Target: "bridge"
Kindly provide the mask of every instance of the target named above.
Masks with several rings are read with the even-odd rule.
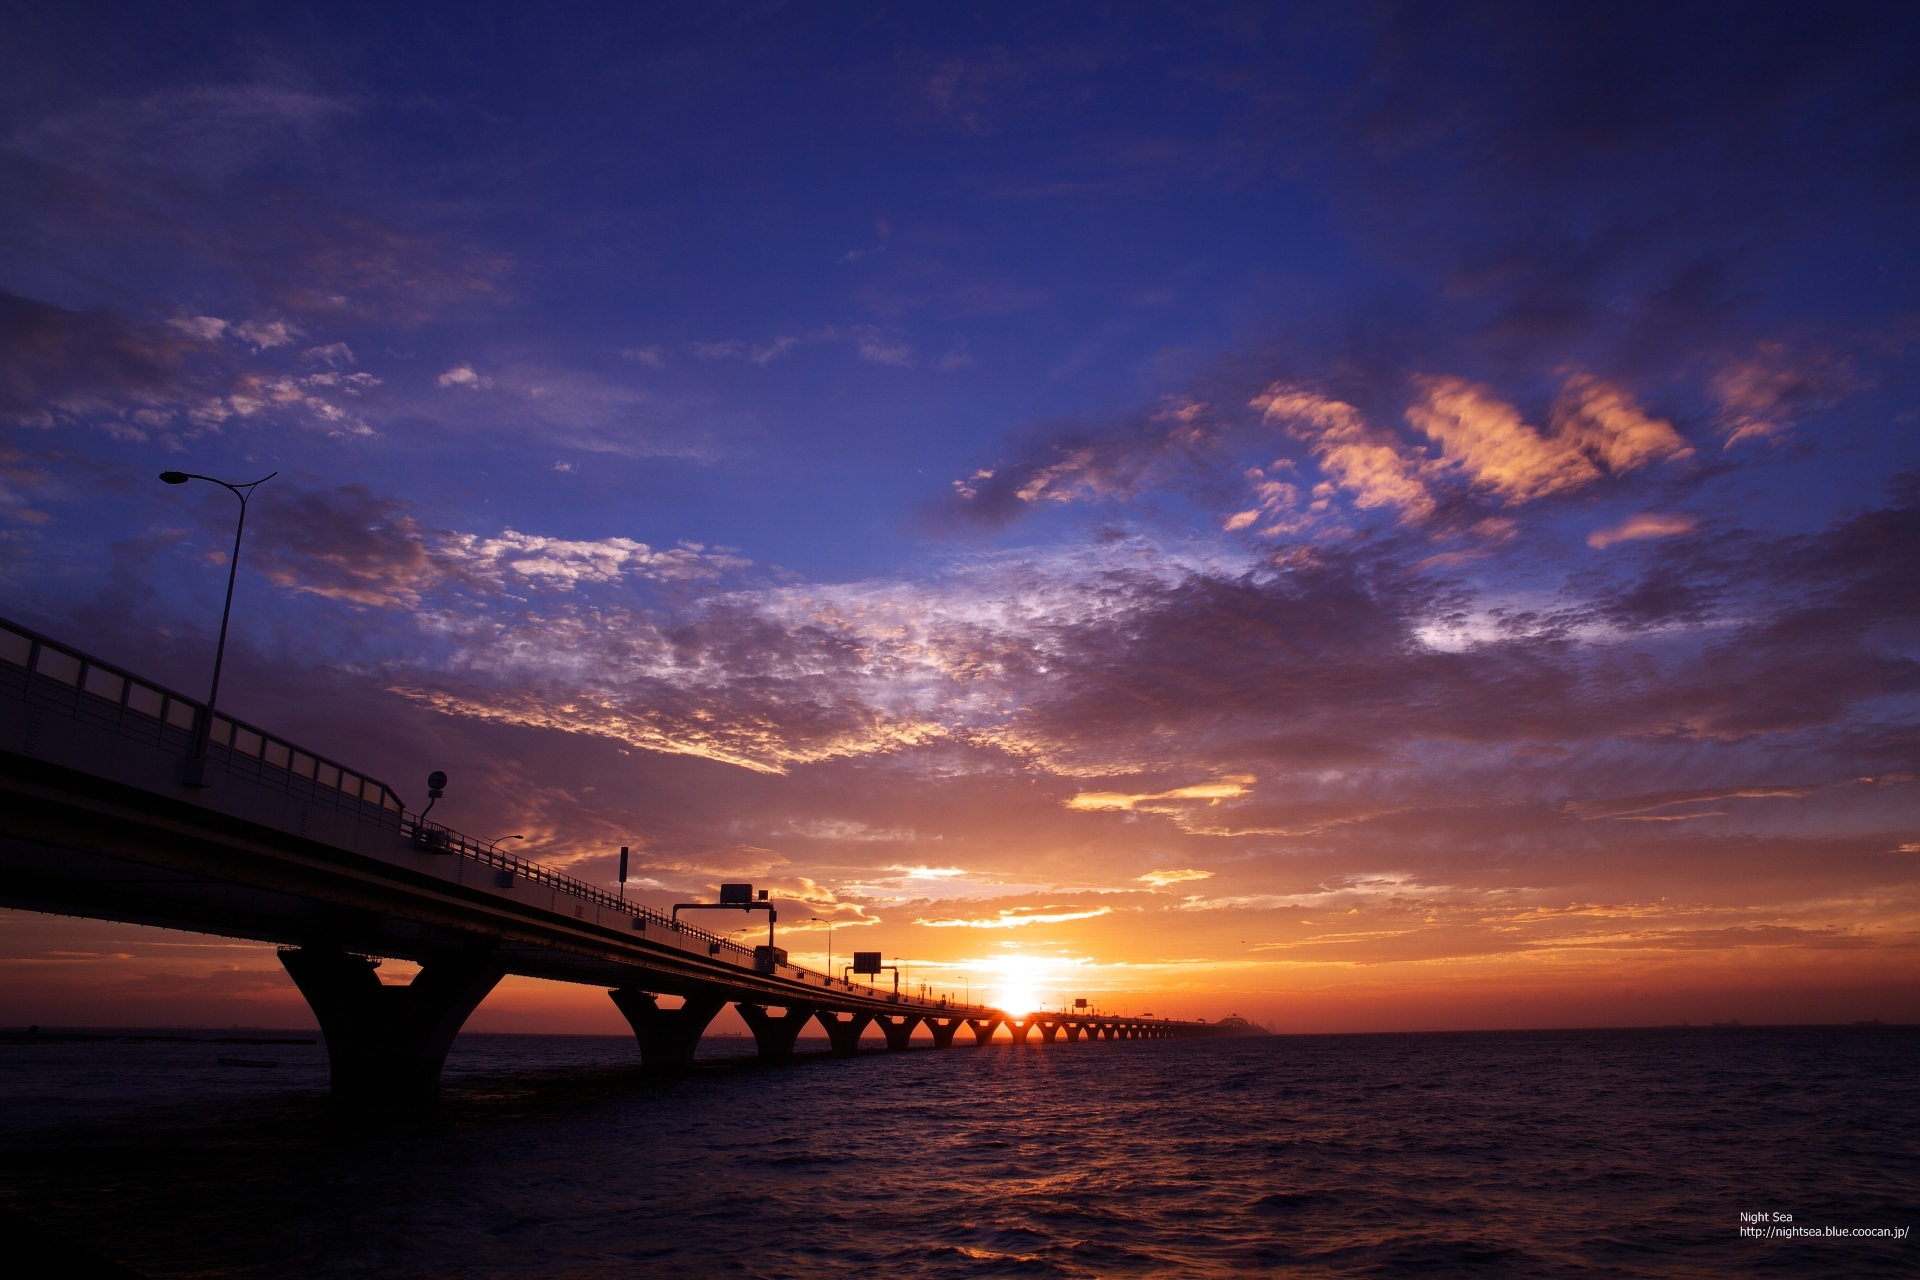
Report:
[[[447,1052],[465,1020],[507,973],[604,986],[633,1029],[644,1068],[669,1071],[686,1067],[711,1020],[730,1002],[750,1028],[761,1060],[786,1061],[807,1022],[818,1021],[837,1056],[852,1055],[868,1025],[878,1024],[889,1051],[903,1051],[922,1022],[938,1048],[950,1048],[963,1025],[980,1047],[1005,1025],[1016,1044],[1147,1039],[1246,1034],[1248,1025],[1078,1013],[1022,1013],[883,990],[794,966],[774,947],[749,948],[555,870],[493,848],[413,813],[386,782],[164,687],[15,623],[0,618],[0,906],[277,943],[281,962],[311,1007],[326,1042],[334,1094],[370,1103],[432,1096]],[[382,984],[376,971],[381,957],[415,962],[420,969],[407,985]],[[189,787],[188,762],[204,729],[205,755]]]

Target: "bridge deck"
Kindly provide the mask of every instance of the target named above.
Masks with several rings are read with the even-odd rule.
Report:
[[[852,984],[793,965],[758,962],[753,950],[554,870],[492,849],[414,816],[387,783],[224,714],[211,718],[204,788],[184,785],[185,765],[206,710],[192,699],[12,623],[0,623],[0,905],[262,940],[292,948],[401,958],[443,968],[480,954],[504,972],[710,1001],[718,999],[815,1015],[834,1033],[837,1014],[864,1020],[936,1019],[950,1036],[961,1019],[990,1027],[1009,1020],[1004,1012]],[[1069,1024],[1123,1035],[1216,1034],[1224,1027],[1095,1015],[1035,1015],[1014,1026]]]

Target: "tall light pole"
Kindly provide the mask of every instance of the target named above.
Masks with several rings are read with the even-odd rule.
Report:
[[[831,919],[816,916],[808,918],[810,922],[819,922],[827,924],[828,943],[827,948],[827,974],[830,979],[832,969],[831,946],[831,935],[833,924]]]
[[[207,786],[205,767],[206,755],[222,668],[247,503],[253,489],[278,474],[272,473],[258,481],[235,484],[202,475],[167,470],[158,477],[166,483],[176,485],[195,479],[205,480],[230,490],[240,502],[240,516],[236,526],[236,533],[211,685],[205,712],[195,734],[193,749],[185,769],[184,782],[189,787]]]

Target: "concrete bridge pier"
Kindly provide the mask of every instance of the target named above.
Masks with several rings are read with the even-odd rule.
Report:
[[[924,1021],[933,1037],[936,1049],[951,1049],[955,1033],[962,1024],[963,1019],[956,1017],[944,1020],[927,1016]]]
[[[982,1020],[968,1019],[967,1024],[974,1034],[976,1046],[983,1046],[990,1042],[1001,1020],[997,1019],[988,1019]]]
[[[728,1000],[723,992],[715,990],[687,996],[679,1009],[661,1010],[654,995],[632,988],[609,989],[609,995],[631,1026],[640,1048],[643,1068],[649,1071],[669,1072],[682,1070],[692,1062],[697,1046],[707,1027]]]
[[[781,1017],[773,1017],[766,1005],[739,1002],[734,1006],[754,1035],[759,1058],[764,1062],[784,1062],[791,1059],[795,1041],[800,1031],[816,1012],[809,1006],[787,1007]]]
[[[464,1021],[506,973],[505,967],[491,952],[477,950],[429,960],[407,986],[381,984],[374,960],[323,944],[280,950],[279,958],[314,1012],[327,1045],[333,1094],[359,1103],[389,1105],[417,1104],[434,1098],[446,1054]]]
[[[1025,1020],[1010,1020],[1005,1024],[1008,1028],[1012,1037],[1012,1042],[1017,1045],[1025,1045],[1036,1024],[1030,1019]]]
[[[887,1047],[890,1052],[900,1052],[908,1049],[912,1032],[921,1019],[918,1015],[905,1015],[897,1017],[879,1014],[875,1019],[886,1038]]]
[[[815,1011],[814,1015],[828,1034],[834,1057],[848,1057],[857,1054],[861,1036],[868,1023],[874,1020],[874,1015],[861,1013],[840,1014],[824,1009]]]
[[[1044,1043],[1052,1045],[1061,1029],[1060,1024],[1051,1021],[1038,1023],[1042,1034]]]

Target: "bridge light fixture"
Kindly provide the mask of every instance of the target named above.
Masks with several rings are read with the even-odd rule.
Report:
[[[205,480],[227,489],[235,495],[240,504],[225,600],[211,683],[205,710],[195,731],[192,749],[183,774],[183,785],[196,788],[206,787],[206,758],[223,662],[248,499],[255,487],[275,477],[276,472],[253,482],[233,483],[202,475],[170,470],[160,473],[159,478],[168,485],[179,485],[193,479]]]
[[[429,803],[426,809],[421,812],[419,820],[424,821],[427,815],[442,796],[448,781],[446,773],[438,769],[429,774],[427,781]]]

